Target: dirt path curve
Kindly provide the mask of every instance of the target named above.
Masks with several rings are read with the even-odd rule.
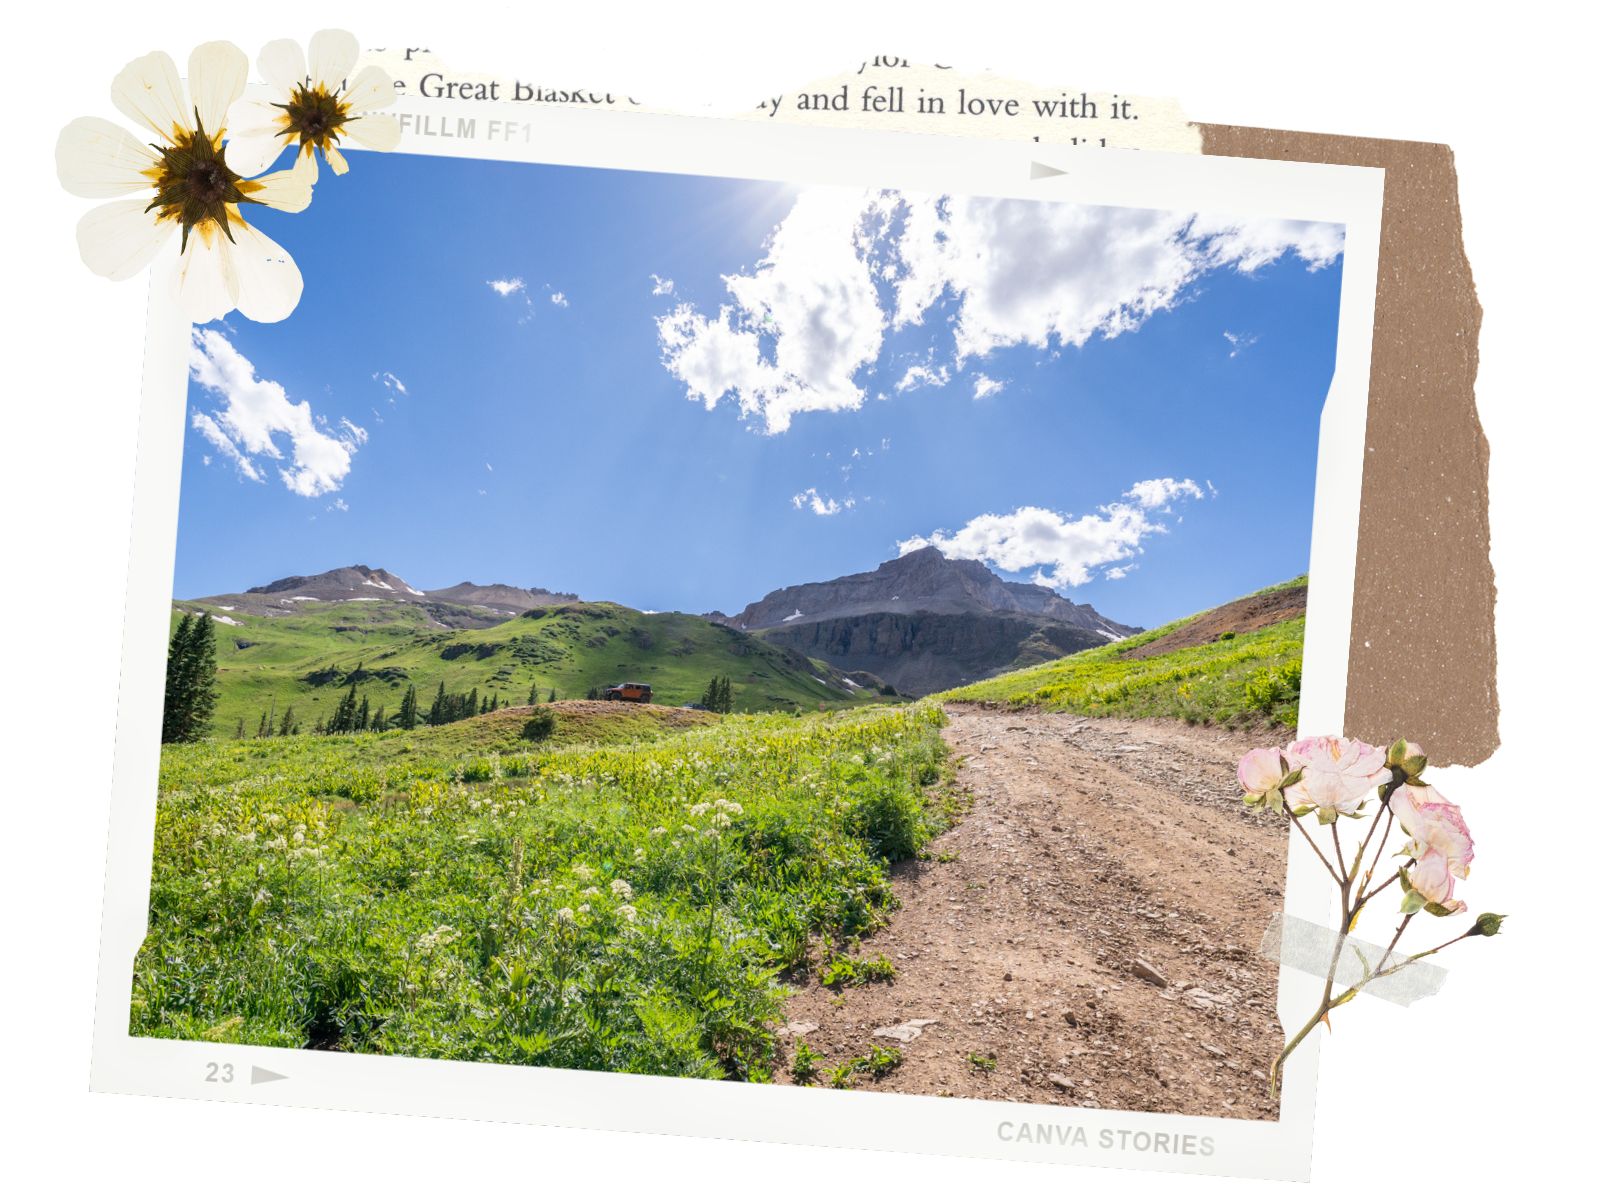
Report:
[[[1233,767],[1254,738],[1163,721],[1132,721],[951,705],[946,733],[972,806],[959,824],[932,843],[927,861],[903,864],[894,883],[902,908],[856,952],[862,957],[887,956],[897,968],[894,981],[833,990],[811,978],[789,1001],[784,1039],[790,1049],[801,1038],[830,1066],[879,1046],[899,1046],[904,1061],[881,1078],[855,1075],[855,1088],[1220,1116],[1271,1117],[1265,1070],[1283,1039],[1275,1014],[1276,970],[1253,953],[1269,917],[1281,905],[1287,834],[1240,807]]]

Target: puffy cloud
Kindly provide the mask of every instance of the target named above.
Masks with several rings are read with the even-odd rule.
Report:
[[[553,305],[564,308],[569,307],[569,300],[562,291],[551,291],[549,299]]]
[[[1147,210],[980,197],[938,197],[816,189],[802,192],[773,234],[753,271],[723,277],[729,298],[713,317],[687,303],[657,320],[663,363],[709,409],[728,396],[769,434],[785,431],[798,412],[854,409],[866,398],[857,374],[876,366],[886,332],[922,324],[934,307],[947,304],[954,336],[953,360],[909,368],[896,386],[898,392],[944,382],[968,360],[1001,348],[1026,344],[1045,349],[1123,335],[1180,302],[1188,286],[1206,272],[1225,269],[1249,273],[1290,255],[1313,271],[1332,263],[1342,251],[1343,227],[1285,220],[1242,220]],[[672,291],[655,276],[657,295]]]
[[[885,327],[869,252],[871,236],[863,225],[871,208],[871,198],[845,190],[820,189],[803,192],[769,239],[766,255],[751,273],[723,277],[732,301],[712,320],[685,303],[657,321],[665,368],[684,383],[689,395],[713,409],[724,396],[732,396],[744,415],[759,419],[769,434],[787,431],[796,412],[857,409],[866,397],[853,376],[879,357]]]
[[[1054,588],[1080,586],[1093,579],[1096,569],[1104,566],[1107,579],[1122,579],[1135,567],[1127,561],[1141,552],[1145,538],[1168,531],[1151,513],[1176,501],[1203,498],[1204,492],[1190,480],[1167,479],[1139,481],[1131,486],[1121,500],[1101,506],[1095,512],[1074,516],[1035,506],[1024,506],[1006,514],[985,513],[970,520],[960,529],[915,536],[899,543],[901,555],[932,545],[951,558],[980,560],[999,570],[1015,573],[1033,570],[1035,581]]]
[[[264,483],[263,459],[282,463],[286,454],[277,439],[287,438],[289,462],[278,467],[278,475],[287,488],[298,495],[313,497],[338,490],[351,468],[353,455],[367,439],[367,430],[344,418],[332,429],[326,420],[315,415],[307,402],[291,402],[279,382],[258,378],[255,368],[217,329],[202,329],[193,333],[189,362],[190,375],[207,392],[222,401],[222,407],[209,413],[195,411],[190,425],[226,456],[247,479]]]
[[[792,504],[797,509],[808,509],[817,516],[832,516],[855,506],[854,498],[848,498],[842,502],[821,495],[814,486],[792,497]]]
[[[904,230],[892,252],[896,294],[895,327],[917,323],[946,294],[960,303],[955,332],[958,361],[1010,345],[1082,345],[1094,336],[1113,337],[1136,329],[1153,314],[1173,307],[1187,285],[1205,271],[1225,268],[1250,273],[1290,253],[1300,258],[1310,270],[1329,265],[1342,250],[1342,227],[1280,220],[1238,220],[1150,210],[978,197],[902,197],[898,203]]]
[[[975,399],[984,399],[1002,392],[1006,385],[1004,381],[996,380],[979,372],[974,379],[973,394]]]
[[[503,298],[516,294],[525,292],[525,282],[520,276],[486,281],[486,285]]]
[[[1177,480],[1170,477],[1137,481],[1124,493],[1124,497],[1147,509],[1167,509],[1174,500],[1187,499],[1201,500],[1206,496],[1204,490],[1192,479]]]
[[[943,366],[935,368],[922,365],[912,365],[905,372],[895,387],[896,392],[912,391],[924,386],[941,387],[948,383],[951,373],[949,366]]]

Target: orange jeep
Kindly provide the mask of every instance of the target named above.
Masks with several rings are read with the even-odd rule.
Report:
[[[650,703],[652,696],[652,687],[647,683],[625,682],[606,688],[602,697],[609,701],[619,701],[643,703]]]

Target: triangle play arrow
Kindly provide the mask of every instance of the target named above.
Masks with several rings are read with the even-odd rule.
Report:
[[[286,1079],[287,1076],[253,1064],[251,1068],[250,1083],[254,1085]]]
[[[1035,161],[1030,164],[1029,178],[1034,180],[1068,174],[1065,170]]]

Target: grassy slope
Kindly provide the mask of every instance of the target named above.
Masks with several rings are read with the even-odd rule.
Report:
[[[698,701],[711,677],[725,674],[733,680],[734,711],[831,708],[879,699],[844,688],[831,668],[799,662],[749,636],[690,615],[675,613],[646,614],[612,604],[580,604],[540,610],[489,629],[452,631],[437,628],[417,605],[380,600],[301,604],[294,613],[263,618],[184,602],[182,611],[207,611],[236,623],[216,624],[220,696],[212,730],[226,737],[241,718],[252,735],[262,712],[292,704],[303,731],[332,713],[352,671],[361,666],[373,676],[359,682],[374,710],[381,704],[393,716],[409,683],[416,685],[424,712],[441,680],[450,692],[499,693],[503,703],[524,703],[535,681],[545,696],[553,687],[561,698],[584,697],[590,688],[636,677],[653,685],[658,703],[676,705]],[[307,682],[321,671],[326,682]]]
[[[892,904],[888,865],[918,851],[946,818],[928,790],[941,779],[945,754],[935,705],[863,708],[841,714],[734,716],[645,744],[556,746],[518,755],[479,757],[444,738],[402,734],[212,742],[163,748],[148,937],[136,963],[131,1027],[134,1034],[689,1076],[767,1078],[776,1052],[783,989],[776,975],[806,962],[819,936],[838,943],[873,927]],[[587,730],[604,737],[607,717]]]
[[[941,695],[938,699],[995,703],[1019,707],[1035,706],[1099,716],[1172,717],[1193,723],[1235,725],[1266,722],[1292,728],[1296,725],[1305,618],[1298,617],[1230,638],[1140,659],[1126,658],[1128,651],[1161,638],[1197,618],[1191,616],[1118,642],[963,687]],[[1274,591],[1304,582],[1303,577],[1262,591]]]

